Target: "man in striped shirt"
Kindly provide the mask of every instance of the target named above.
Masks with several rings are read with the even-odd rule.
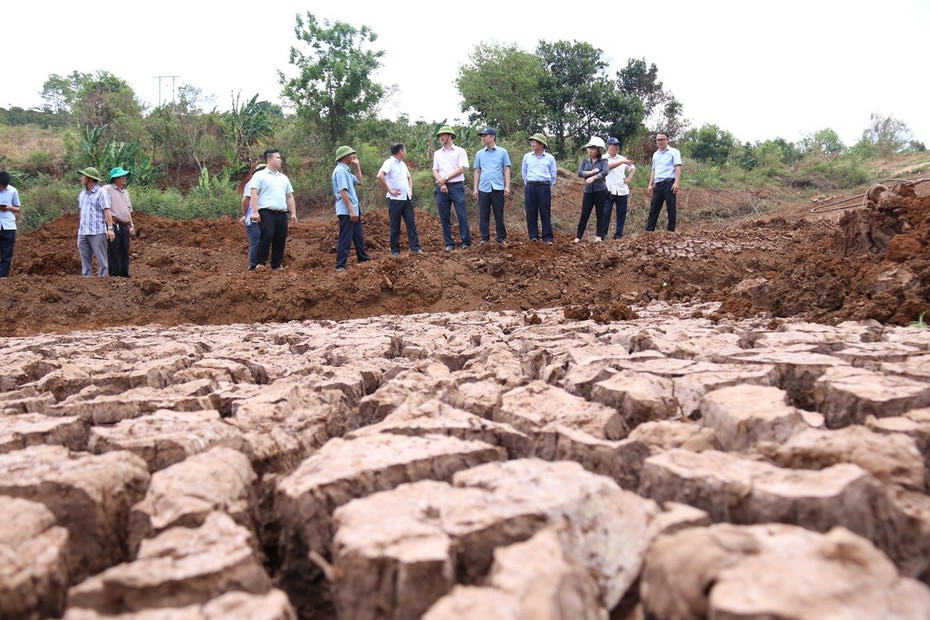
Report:
[[[96,256],[98,268],[98,276],[105,278],[108,274],[108,243],[115,238],[108,195],[100,186],[102,175],[95,167],[88,167],[79,171],[81,184],[84,188],[80,193],[78,198],[80,213],[80,219],[77,242],[82,264],[82,276],[92,277],[92,259]]]

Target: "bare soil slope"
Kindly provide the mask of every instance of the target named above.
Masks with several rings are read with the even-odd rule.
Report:
[[[347,273],[335,273],[335,221],[309,217],[290,231],[283,272],[246,272],[246,240],[240,224],[232,220],[179,222],[137,215],[138,234],[132,245],[131,279],[82,279],[75,242],[77,216],[64,216],[39,230],[18,236],[12,276],[0,284],[1,336],[156,323],[168,325],[356,318],[376,315],[468,310],[495,310],[574,306],[577,317],[593,312],[604,320],[625,318],[621,307],[632,302],[707,300],[724,301],[723,310],[741,317],[766,312],[775,317],[794,316],[825,322],[869,318],[904,325],[930,306],[930,184],[902,183],[876,194],[867,208],[852,209],[840,218],[809,215],[798,218],[799,208],[786,209],[785,215],[744,220],[729,226],[683,225],[677,233],[635,234],[616,242],[571,244],[580,196],[571,184],[559,192],[554,209],[561,226],[553,247],[528,241],[523,230],[511,228],[509,246],[488,245],[444,253],[436,215],[418,212],[418,225],[426,255],[390,258],[386,210],[378,209],[364,216],[371,263],[357,264],[351,257]],[[731,191],[689,190],[679,207],[713,209],[715,200],[750,204],[758,195],[733,196]],[[477,243],[477,221],[471,225]]]

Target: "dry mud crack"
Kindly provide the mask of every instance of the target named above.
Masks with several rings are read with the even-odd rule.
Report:
[[[767,617],[930,618],[930,460],[930,330],[883,326],[870,320],[836,324],[720,318],[718,303],[675,305],[656,302],[634,308],[636,318],[613,323],[566,319],[564,311],[446,313],[257,325],[139,327],[6,338],[0,373],[0,618],[93,618],[517,619]]]

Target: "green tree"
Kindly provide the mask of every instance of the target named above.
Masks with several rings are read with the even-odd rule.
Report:
[[[253,159],[252,149],[262,141],[270,140],[274,132],[274,121],[282,116],[280,108],[267,101],[259,101],[257,93],[248,101],[240,104],[239,95],[234,96],[231,110],[223,116],[223,123],[228,143],[226,157],[227,163],[241,169],[249,167]]]
[[[80,125],[87,125],[93,127],[106,127],[106,138],[124,140],[138,139],[142,133],[142,107],[134,91],[127,82],[106,71],[98,71],[92,76],[83,80],[74,97],[72,108],[74,119]]]
[[[800,143],[801,148],[805,155],[822,156],[830,158],[836,157],[843,152],[846,148],[836,132],[830,128],[825,128],[809,134],[802,139]]]
[[[738,144],[731,132],[720,129],[716,124],[706,124],[701,127],[686,134],[687,151],[695,161],[706,162],[722,165],[727,161],[731,151]]]
[[[505,135],[512,135],[518,131],[531,133],[542,129],[543,108],[539,88],[546,70],[539,56],[519,50],[515,45],[479,44],[469,57],[469,62],[459,68],[456,85],[462,98],[461,110],[469,113],[469,120],[473,123],[481,121],[497,128]]]
[[[892,116],[883,116],[878,113],[872,113],[870,117],[870,123],[868,127],[863,133],[863,138],[869,140],[875,147],[880,157],[887,158],[906,149],[912,137],[912,133],[909,127],[902,121]]]
[[[607,63],[602,59],[604,52],[584,42],[569,42],[564,40],[551,43],[541,40],[537,47],[537,53],[544,63],[546,70],[540,83],[540,94],[546,113],[546,124],[555,137],[556,151],[560,154],[565,154],[565,140],[570,137],[576,144],[584,143],[590,135],[613,135],[624,143],[642,123],[644,111],[642,103],[636,98],[620,91],[615,81],[606,76]]]
[[[332,147],[345,140],[351,129],[361,116],[372,111],[378,103],[384,91],[383,87],[372,80],[372,75],[379,67],[384,51],[364,49],[366,45],[375,41],[378,36],[365,25],[358,29],[344,22],[323,20],[322,26],[309,11],[304,18],[297,14],[295,32],[300,46],[291,48],[290,63],[298,69],[298,76],[289,78],[279,71],[279,79],[283,87],[283,96],[294,104],[297,113],[306,119],[322,136],[328,147]]]
[[[52,73],[43,84],[40,95],[44,102],[43,109],[54,114],[67,114],[71,112],[72,105],[78,93],[85,82],[92,80],[92,75],[73,71],[67,77]]]
[[[665,131],[672,140],[682,135],[688,124],[683,117],[683,106],[671,92],[665,90],[663,84],[658,78],[658,67],[654,64],[647,64],[646,59],[629,59],[626,66],[617,73],[617,85],[621,93],[639,99],[643,105],[645,122],[651,132]]]

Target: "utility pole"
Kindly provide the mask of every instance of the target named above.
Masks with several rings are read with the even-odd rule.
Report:
[[[162,90],[161,92],[162,79],[171,78],[172,82],[172,103],[175,103],[175,78],[180,77],[179,75],[159,75],[153,77],[158,80],[158,106],[160,107],[162,104]]]

